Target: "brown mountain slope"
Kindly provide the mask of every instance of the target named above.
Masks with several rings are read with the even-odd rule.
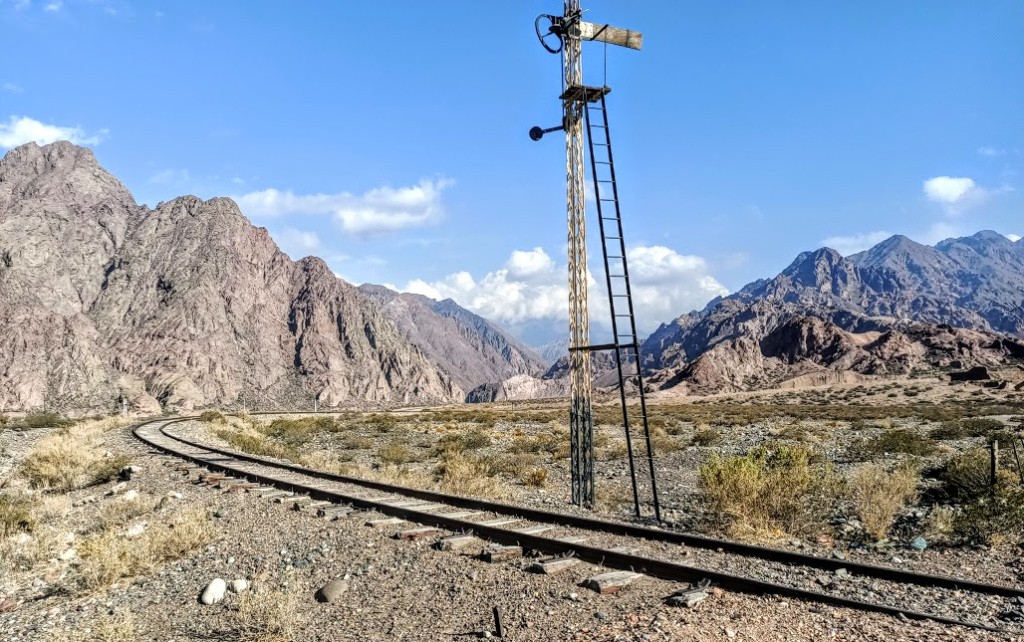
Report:
[[[253,227],[230,199],[177,198],[151,209],[137,206],[128,191],[98,165],[90,151],[61,141],[41,148],[32,143],[11,151],[0,163],[0,286],[0,408],[23,409],[43,406],[85,408],[111,407],[124,392],[138,404],[153,408],[153,397],[176,408],[237,403],[244,396],[250,406],[309,404],[315,395],[325,406],[357,401],[394,402],[461,399],[464,392],[403,337],[377,307],[352,286],[336,277],[319,258],[293,262],[280,252],[264,228]]]

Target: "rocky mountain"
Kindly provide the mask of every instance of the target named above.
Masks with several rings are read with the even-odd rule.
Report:
[[[659,327],[642,345],[646,370],[652,373],[651,382],[667,388],[685,382],[698,389],[745,389],[771,384],[818,368],[865,373],[907,373],[911,368],[963,364],[987,364],[1018,357],[1024,330],[1024,242],[1013,242],[996,233],[985,231],[970,237],[946,240],[932,248],[897,235],[865,252],[846,257],[828,248],[803,253],[776,278],[752,282],[733,295],[712,301],[704,310],[687,314]]]
[[[548,364],[540,355],[491,322],[459,306],[453,300],[436,301],[420,295],[405,293],[400,294],[382,286],[366,284],[357,288],[366,296],[377,303],[406,339],[421,350],[429,360],[452,378],[463,390],[470,391],[483,384],[502,381],[520,375],[539,375]]]
[[[232,200],[180,197],[151,208],[138,206],[126,188],[98,165],[91,151],[63,141],[42,147],[31,143],[7,152],[0,165],[0,410],[19,410],[39,408],[110,409],[123,393],[138,407],[155,411],[161,405],[184,409],[211,404],[261,406],[309,404],[314,396],[325,406],[357,402],[462,401],[464,390],[430,361],[362,291],[336,277],[319,258],[293,262],[279,250],[265,229],[252,226]]]

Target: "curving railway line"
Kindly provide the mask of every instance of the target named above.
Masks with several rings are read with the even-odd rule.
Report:
[[[837,606],[1000,633],[1024,634],[1024,626],[999,620],[1008,603],[1024,604],[1024,590],[960,578],[924,574],[848,560],[819,557],[679,532],[560,513],[399,486],[333,474],[203,444],[173,432],[170,428],[196,418],[150,420],[133,428],[133,436],[157,450],[188,461],[194,473],[223,486],[236,485],[333,519],[354,515],[378,517],[367,523],[396,529],[398,538],[436,538],[441,549],[471,548],[493,561],[520,556],[524,550],[542,556],[535,570],[552,573],[569,564],[585,562],[620,571],[606,581],[626,582],[644,575],[695,586],[708,582],[731,591],[784,596]]]

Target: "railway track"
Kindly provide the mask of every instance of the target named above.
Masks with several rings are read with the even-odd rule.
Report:
[[[235,487],[333,519],[371,515],[368,525],[394,529],[397,537],[409,539],[433,538],[442,550],[482,550],[482,557],[496,562],[530,553],[542,555],[533,569],[551,574],[576,563],[591,563],[619,572],[595,578],[594,590],[610,590],[644,575],[695,586],[708,581],[724,589],[755,594],[772,594],[849,608],[994,632],[1024,634],[1024,626],[999,621],[999,614],[1007,609],[1008,599],[1024,605],[1024,590],[953,577],[922,574],[894,568],[802,554],[678,532],[547,511],[352,478],[218,448],[173,433],[170,428],[196,418],[152,420],[134,427],[133,436],[154,448],[192,463],[191,472],[224,487]]]

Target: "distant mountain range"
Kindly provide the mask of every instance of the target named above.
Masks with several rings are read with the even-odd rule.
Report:
[[[945,240],[934,247],[918,244],[903,236],[895,236],[866,251],[845,258],[829,247],[802,254],[776,278],[752,282],[733,295],[713,300],[702,311],[689,313],[659,327],[642,345],[646,371],[665,388],[689,381],[697,389],[746,389],[775,383],[806,370],[826,369],[873,373],[900,373],[915,368],[1001,362],[1008,358],[1022,358],[1020,338],[1024,338],[1024,244],[988,230],[969,237]]]
[[[342,405],[451,402],[565,394],[566,342],[554,342],[539,354],[501,328],[448,300],[440,302],[371,285],[356,287],[338,278],[315,256],[293,262],[279,250],[265,229],[253,226],[230,199],[183,196],[150,208],[138,205],[125,187],[97,163],[91,150],[60,142],[42,147],[31,143],[9,151],[0,162],[0,412],[37,409],[110,410],[125,396],[134,407],[185,409],[214,405],[264,408]],[[649,385],[698,393],[775,385],[792,378],[908,372],[912,369],[1001,363],[1024,357],[1024,240],[1014,243],[992,231],[928,247],[898,235],[865,252],[845,258],[828,248],[802,254],[775,279],[754,281],[736,293],[660,326],[641,346]],[[598,387],[617,383],[610,354],[594,354]]]
[[[64,141],[41,147],[31,143],[9,151],[0,162],[0,412],[37,409],[112,410],[124,395],[134,407],[150,410],[241,404],[249,408],[308,407],[316,397],[322,407],[359,403],[459,402],[476,385],[518,374],[540,374],[546,364],[538,355],[492,324],[454,304],[394,293],[376,286],[355,287],[336,277],[322,260],[310,256],[294,263],[280,251],[265,229],[252,226],[231,199],[180,197],[151,208],[138,205],[125,187],[97,163],[91,151]]]

